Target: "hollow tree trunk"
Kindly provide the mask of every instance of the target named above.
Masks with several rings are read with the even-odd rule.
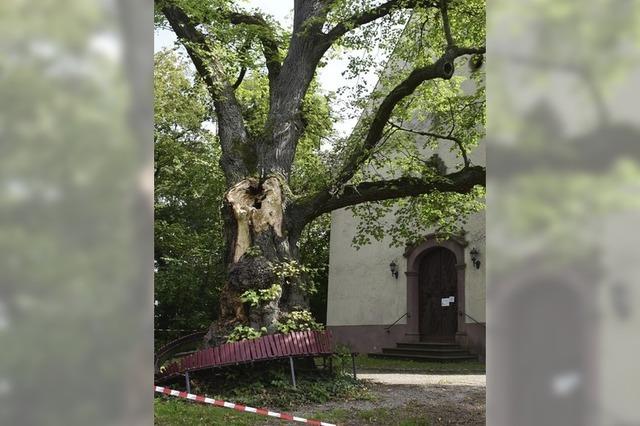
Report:
[[[247,178],[237,183],[227,191],[224,201],[223,214],[225,221],[225,237],[228,271],[228,278],[220,294],[220,316],[218,321],[212,325],[206,339],[209,344],[220,344],[224,338],[236,325],[248,325],[257,330],[265,327],[268,333],[276,333],[276,322],[285,314],[294,310],[308,309],[309,303],[308,298],[299,284],[306,278],[302,276],[284,278],[276,273],[279,265],[295,261],[299,263],[299,251],[297,247],[300,231],[292,231],[301,228],[291,223],[287,216],[287,206],[290,200],[290,192],[284,178],[273,174],[261,180],[254,177]],[[279,285],[281,290],[270,293],[269,299],[261,299],[257,304],[245,303],[241,300],[242,294],[248,291],[255,291],[258,295],[260,290],[273,289],[273,285]]]

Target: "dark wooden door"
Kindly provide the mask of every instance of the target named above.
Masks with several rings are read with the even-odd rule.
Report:
[[[437,247],[426,253],[420,263],[419,278],[420,330],[421,338],[425,340],[434,339],[454,339],[457,329],[457,310],[458,302],[457,285],[456,258],[454,253],[444,247]],[[453,300],[443,301],[451,296]]]

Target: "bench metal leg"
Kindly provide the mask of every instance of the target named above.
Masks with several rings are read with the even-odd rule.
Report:
[[[189,371],[186,371],[185,373],[186,391],[187,393],[191,393],[190,382]]]
[[[293,358],[289,356],[291,375],[293,388],[296,389],[296,382],[294,365]]]
[[[355,358],[356,354],[354,353],[351,354],[352,360],[352,365],[353,377],[355,381],[357,379],[356,372]]]

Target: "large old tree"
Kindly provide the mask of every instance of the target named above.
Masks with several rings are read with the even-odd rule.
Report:
[[[159,25],[173,29],[213,102],[211,121],[215,123],[220,152],[220,165],[226,184],[222,212],[228,274],[220,295],[219,319],[210,329],[213,343],[240,326],[250,327],[257,332],[274,332],[286,321],[308,321],[304,313],[308,305],[307,273],[299,261],[299,243],[304,228],[318,217],[337,209],[356,206],[366,207],[363,233],[377,234],[369,221],[393,207],[425,225],[447,226],[444,217],[469,212],[485,180],[485,168],[471,163],[468,152],[481,139],[484,122],[484,89],[464,93],[455,69],[468,61],[472,71],[481,66],[484,52],[484,2],[449,0],[396,0],[380,1],[294,0],[292,28],[283,29],[275,20],[257,11],[247,11],[227,0],[155,0]],[[378,51],[393,51],[391,64],[383,71],[374,94],[365,96],[360,85],[350,90],[353,110],[364,112],[351,137],[331,140],[330,148],[308,147],[301,142],[309,134],[313,102],[310,96],[317,92],[317,69],[341,52],[366,52],[375,47]],[[459,167],[447,171],[434,158],[422,160],[415,140],[422,137],[424,147],[434,149],[438,143],[449,143],[460,159]],[[355,76],[372,68],[381,71],[373,56],[351,55],[347,73]],[[265,99],[262,108],[248,92],[258,91],[260,81],[264,82]],[[411,125],[418,120],[430,122],[429,130]]]

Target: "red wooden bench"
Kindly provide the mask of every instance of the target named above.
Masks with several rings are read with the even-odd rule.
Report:
[[[263,361],[289,358],[293,384],[295,388],[295,374],[293,358],[314,357],[321,357],[326,358],[334,353],[334,344],[330,331],[302,331],[285,334],[277,334],[264,336],[256,339],[230,343],[215,347],[197,351],[176,361],[161,369],[156,375],[155,379],[156,383],[164,382],[184,376],[189,392],[189,373],[196,371]],[[355,379],[355,353],[352,353],[353,373]]]

